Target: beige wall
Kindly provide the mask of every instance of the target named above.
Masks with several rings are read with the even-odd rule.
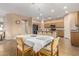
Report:
[[[17,34],[25,34],[25,26],[24,28],[25,24],[22,20],[23,19],[27,19],[27,17],[14,14],[7,14],[5,17],[5,23],[4,21],[5,25],[6,37],[6,39],[14,39]],[[26,25],[27,25],[26,29],[27,27],[27,33],[32,33],[32,27],[31,29],[32,25],[32,20],[28,20]],[[20,24],[16,24],[17,19],[18,20],[20,21]],[[28,27],[28,25],[29,25],[29,26]]]
[[[40,20],[34,19],[32,20],[32,24],[38,24],[38,25],[42,22]]]

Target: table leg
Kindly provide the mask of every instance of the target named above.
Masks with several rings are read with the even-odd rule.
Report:
[[[4,37],[3,37],[5,40],[5,31],[4,33]]]
[[[37,56],[40,56],[40,52],[37,52]]]
[[[0,36],[1,38],[0,37],[1,40],[0,41],[2,41],[2,35]]]
[[[1,36],[1,41],[2,39],[2,34]]]

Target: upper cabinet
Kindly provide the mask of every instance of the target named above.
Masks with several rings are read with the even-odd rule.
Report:
[[[60,22],[56,22],[55,24],[57,28],[64,28],[64,21]]]
[[[76,25],[77,26],[79,27],[79,12],[77,12],[77,14]]]
[[[55,25],[57,29],[58,28],[64,28],[64,20],[62,19],[58,19],[56,20],[46,21],[45,23],[45,27],[50,27],[50,25]]]

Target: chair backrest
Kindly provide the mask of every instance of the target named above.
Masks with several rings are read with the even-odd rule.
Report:
[[[18,37],[16,38],[17,42],[17,46],[21,48],[20,49],[24,50],[24,45],[23,38],[22,37]]]
[[[51,36],[53,34],[50,32],[46,32],[48,33],[46,34]]]
[[[60,37],[55,38],[53,41],[52,39],[51,48],[51,55],[54,55],[58,50],[59,41]]]
[[[42,31],[41,33],[39,30],[38,35],[42,35]]]

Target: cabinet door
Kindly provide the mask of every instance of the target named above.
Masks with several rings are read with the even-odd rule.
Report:
[[[79,13],[78,11],[77,22],[78,27],[79,25]]]
[[[79,12],[78,12],[74,15],[75,19],[75,25],[78,26],[79,26]]]
[[[72,32],[71,35],[71,44],[75,46],[79,46],[79,33],[77,32]]]
[[[64,27],[64,22],[58,22],[54,25],[57,25],[55,26],[59,28],[60,27]]]

